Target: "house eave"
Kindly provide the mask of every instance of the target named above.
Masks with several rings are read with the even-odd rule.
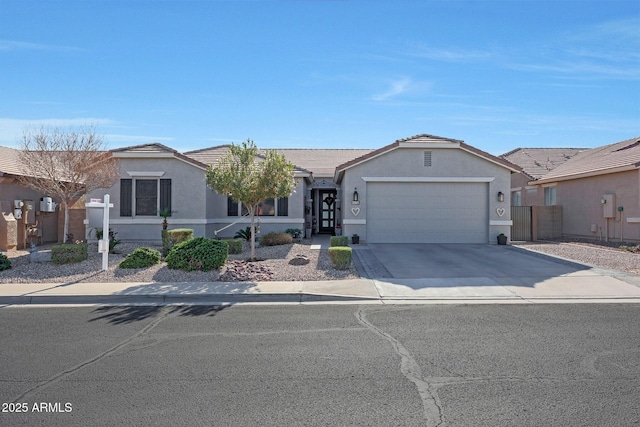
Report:
[[[640,169],[640,164],[633,164],[612,168],[608,168],[570,174],[547,178],[541,178],[541,179],[527,182],[530,185],[540,185],[563,181],[586,178],[605,175],[636,170]]]

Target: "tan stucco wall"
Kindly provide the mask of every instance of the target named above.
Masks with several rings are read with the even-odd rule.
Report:
[[[488,183],[489,187],[489,220],[500,221],[510,221],[510,204],[511,172],[504,167],[457,148],[421,148],[399,148],[385,153],[364,163],[354,166],[346,170],[341,184],[343,199],[342,220],[348,222],[343,225],[344,234],[348,236],[357,233],[363,241],[366,241],[366,224],[349,224],[349,220],[366,220],[367,214],[367,184],[361,177],[491,177],[495,179]],[[495,243],[495,238],[500,232],[510,236],[510,225],[493,225],[489,227],[489,243]],[[424,167],[424,151],[432,151],[432,166]],[[360,201],[359,205],[350,205],[354,189],[358,190]],[[497,202],[497,194],[500,191],[504,193],[504,202]],[[505,208],[505,214],[499,218],[496,208]],[[351,207],[357,207],[361,210],[356,217],[353,213]]]
[[[544,192],[539,186],[531,186],[528,184],[532,179],[522,173],[511,174],[511,191],[519,190],[521,194],[521,206],[537,206],[544,205]]]
[[[31,223],[38,221],[38,227],[42,229],[43,233],[43,242],[58,242],[58,216],[63,217],[64,213],[60,213],[60,207],[57,208],[55,212],[49,213],[40,213],[40,200],[44,195],[34,190],[21,186],[15,182],[9,183],[0,183],[0,201],[9,203],[13,207],[13,200],[29,200],[33,201],[33,215],[29,215],[29,219]],[[24,228],[24,220],[18,220],[18,226]],[[82,226],[82,219],[79,223],[74,225]],[[59,203],[59,200],[54,199],[55,203]]]
[[[600,236],[606,237],[607,221],[603,215],[602,196],[609,193],[616,194],[615,207],[624,206],[622,216],[616,209],[616,217],[608,220],[609,239],[620,239],[621,233],[624,239],[640,240],[640,223],[627,223],[627,218],[640,218],[640,170],[619,173],[566,181],[557,182],[557,204],[563,206],[563,234],[568,235],[600,238]],[[595,233],[591,231],[592,224],[596,224],[599,230]]]

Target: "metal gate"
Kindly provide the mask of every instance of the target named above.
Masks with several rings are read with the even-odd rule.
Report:
[[[511,231],[511,241],[532,241],[532,206],[511,206],[511,218],[512,222]]]

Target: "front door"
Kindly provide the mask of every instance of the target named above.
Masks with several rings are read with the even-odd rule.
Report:
[[[320,190],[319,194],[321,202],[320,209],[320,222],[319,233],[328,233],[333,234],[335,230],[335,200],[336,190]]]

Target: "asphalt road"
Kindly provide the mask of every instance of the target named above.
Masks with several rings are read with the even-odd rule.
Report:
[[[573,305],[261,306],[204,307],[0,308],[0,426],[41,425],[58,426],[171,425],[208,426],[330,425],[411,426],[630,426],[640,422],[640,306],[628,304],[606,305]]]

